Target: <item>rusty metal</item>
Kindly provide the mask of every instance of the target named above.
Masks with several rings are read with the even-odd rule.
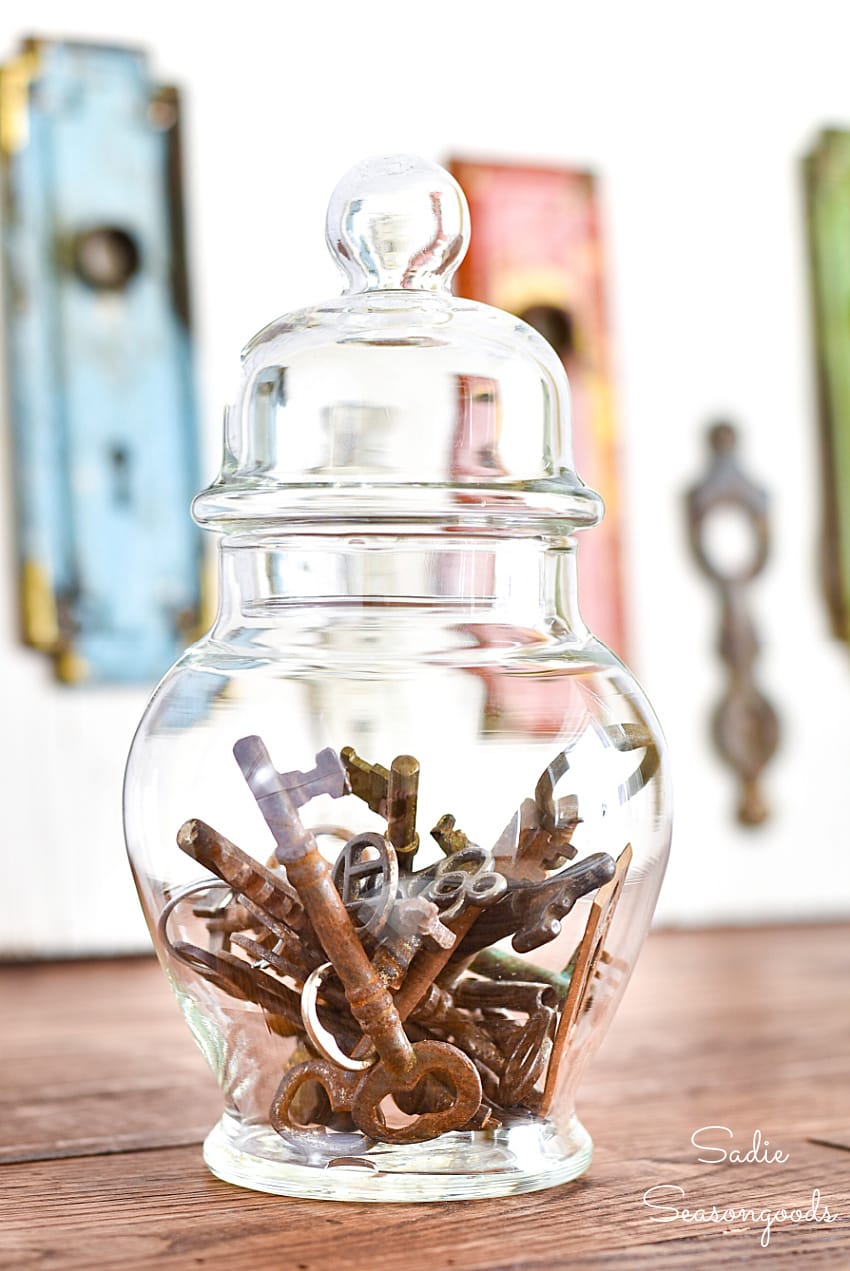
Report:
[[[311,1082],[316,1082],[324,1091],[331,1109],[334,1113],[350,1112],[361,1074],[344,1070],[324,1058],[310,1060],[292,1067],[284,1076],[274,1096],[270,1110],[270,1123],[277,1132],[285,1137],[291,1132],[305,1129],[306,1125],[294,1119],[293,1104],[301,1088]]]
[[[604,853],[596,853],[585,858],[546,881],[526,884],[519,883],[512,889],[510,897],[511,910],[516,921],[511,945],[519,953],[529,952],[556,938],[560,933],[562,920],[572,909],[577,899],[607,882],[614,875],[615,865],[613,858]]]
[[[632,845],[627,845],[617,859],[614,876],[599,890],[592,904],[583,936],[573,960],[574,965],[569,992],[562,1008],[553,1045],[543,1092],[538,1109],[540,1115],[546,1115],[554,1101],[561,1065],[569,1049],[577,1023],[585,1007],[592,980],[604,951],[604,946],[616,908],[621,896],[632,857]]]
[[[498,1102],[504,1107],[525,1105],[533,1108],[539,1101],[539,1097],[535,1098],[535,1087],[541,1076],[546,1072],[553,1046],[553,1036],[558,1020],[557,1012],[551,1007],[541,1006],[530,1015],[526,1024],[517,1038],[504,1066],[499,1085]]]
[[[555,797],[555,788],[570,768],[566,750],[561,750],[542,772],[535,788],[534,801],[540,812],[540,824],[542,828],[551,831],[556,831],[574,827],[578,820],[578,803],[576,795],[569,795],[559,798]]]
[[[372,968],[344,904],[333,882],[330,866],[320,853],[314,836],[301,822],[287,782],[275,771],[263,741],[257,736],[240,739],[234,747],[234,755],[275,839],[277,858],[286,866],[288,877],[342,983],[353,1014],[390,1068],[402,1072],[415,1065],[412,1048],[397,1017],[391,996]],[[335,782],[336,773],[331,775],[325,792],[338,788],[342,794],[346,786]]]
[[[256,1003],[266,1011],[285,1020],[295,1034],[301,1030],[300,995],[277,980],[250,966],[242,959],[224,952],[215,953],[183,941],[176,941],[170,946],[174,955],[191,969],[231,996]]]
[[[438,1029],[453,1037],[469,1057],[484,1064],[498,1074],[504,1066],[504,1056],[485,1029],[476,1022],[468,1012],[458,1008],[461,1003],[436,984],[432,984],[411,1015],[412,1020],[429,1030]]]
[[[361,1082],[352,1114],[361,1131],[397,1143],[418,1141],[463,1125],[477,1109],[481,1098],[480,1079],[471,1061],[453,1046],[434,1042],[410,1043],[392,997],[370,963],[313,835],[299,820],[296,801],[305,783],[290,784],[289,775],[276,772],[262,740],[255,736],[239,739],[233,753],[274,837],[278,859],[285,864],[289,878],[341,982],[351,1011],[365,1035],[353,1058],[363,1058],[363,1045],[367,1038],[381,1057]],[[394,1089],[411,1090],[422,1076],[443,1073],[455,1090],[456,1102],[446,1111],[425,1115],[405,1127],[386,1127],[379,1104]],[[322,768],[320,781],[309,783],[309,788],[331,794],[348,792],[349,786],[338,757],[330,750],[317,757],[317,771]],[[320,763],[321,756],[333,756]]]
[[[456,1047],[444,1042],[426,1040],[416,1043],[414,1065],[402,1071],[394,1071],[384,1062],[376,1063],[363,1077],[358,1087],[351,1111],[355,1123],[365,1135],[399,1144],[424,1141],[463,1127],[477,1113],[481,1103],[482,1091],[480,1076],[471,1061]],[[386,1097],[413,1090],[419,1082],[430,1074],[454,1088],[454,1099],[448,1107],[439,1110],[421,1112],[415,1121],[405,1126],[388,1127],[381,1105]]]
[[[738,819],[743,825],[756,826],[767,818],[768,810],[760,789],[760,775],[775,752],[779,739],[779,722],[773,707],[756,685],[753,670],[759,654],[759,640],[750,615],[746,589],[764,569],[769,552],[768,494],[745,474],[737,458],[737,430],[729,423],[718,423],[708,431],[712,459],[706,476],[687,495],[688,524],[691,549],[700,568],[716,587],[721,609],[719,651],[728,671],[728,687],[715,712],[713,724],[714,741],[722,758],[734,769],[739,785]],[[707,530],[711,518],[723,508],[733,509],[747,520],[752,539],[752,552],[744,563],[728,567],[711,552]]]
[[[413,1011],[445,967],[455,950],[451,949],[420,950],[412,962],[407,975],[394,1000],[400,1018],[403,1022]],[[455,948],[461,945],[468,934],[485,910],[477,905],[467,905],[463,912],[448,924],[456,935]]]
[[[490,907],[457,949],[454,955],[460,961],[511,936],[513,948],[518,952],[527,952],[556,937],[560,933],[561,920],[570,912],[576,901],[610,879],[614,871],[614,859],[603,853],[595,853],[580,860],[554,876],[533,883],[512,879],[503,898]]]
[[[215,874],[243,896],[254,902],[268,915],[286,922],[291,921],[301,907],[294,889],[280,876],[256,861],[229,840],[202,821],[193,818],[182,825],[177,835],[177,842],[182,851]]]
[[[249,936],[243,932],[232,935],[232,943],[245,950],[253,960],[252,965],[260,970],[270,966],[280,975],[290,978],[298,984],[302,984],[314,970],[303,957],[292,956],[290,952],[284,949],[281,941],[276,941],[271,947],[266,943]]]
[[[515,849],[526,830],[537,836],[535,877],[504,877],[490,852],[471,842],[447,813],[431,831],[445,857],[417,873],[398,869],[391,834],[406,846],[417,840],[414,819],[420,766],[410,757],[399,757],[389,770],[363,762],[353,751],[320,751],[312,772],[278,773],[261,739],[249,736],[236,743],[233,752],[276,843],[272,863],[265,867],[201,821],[188,821],[177,836],[182,850],[218,875],[220,883],[194,884],[171,900],[161,916],[164,938],[174,957],[228,995],[261,1007],[271,1031],[304,1040],[273,1100],[270,1122],[284,1136],[304,1134],[309,1125],[360,1131],[367,1139],[401,1144],[424,1141],[451,1130],[497,1127],[499,1108],[542,1109],[549,1081],[570,1038],[568,1012],[576,1011],[577,977],[585,977],[578,1010],[588,1009],[591,980],[607,957],[600,944],[589,964],[584,943],[564,972],[547,971],[491,945],[509,936],[523,952],[553,939],[576,899],[605,883],[598,895],[604,906],[616,863],[599,852],[550,877],[546,865],[562,857],[578,818],[574,796],[555,798],[555,786],[568,767],[564,752],[548,767],[516,822]],[[304,827],[297,809],[319,793],[339,797],[354,792],[388,820],[387,836],[371,833],[350,836],[332,869],[318,849],[317,830]],[[168,916],[181,901],[196,894],[193,915],[206,920],[210,949],[168,938]],[[638,749],[644,734],[621,732],[619,749]],[[389,1095],[408,1123],[398,1124],[384,1105]],[[390,808],[394,769],[400,780],[394,814]],[[506,854],[505,863],[526,870],[530,862]]]
[[[205,895],[194,904],[192,910],[195,916],[206,919],[206,925],[209,936],[209,946],[212,951],[229,950],[232,935],[243,930],[251,925],[251,916],[242,905],[236,903],[233,889],[213,884]]]
[[[533,1014],[543,1007],[550,1008],[557,1006],[559,999],[557,990],[551,985],[541,982],[510,980],[501,982],[469,975],[461,980],[454,993],[454,1000],[457,1006],[473,1010],[499,1009]]]
[[[572,837],[581,820],[577,813],[563,819],[563,824],[554,825],[554,817],[548,814],[546,804],[542,807],[533,799],[526,798],[494,846],[493,853],[496,865],[507,877],[524,881],[542,881],[552,871],[559,868],[577,855],[577,849],[572,843]],[[559,802],[570,808],[576,807],[576,800],[570,797]]]

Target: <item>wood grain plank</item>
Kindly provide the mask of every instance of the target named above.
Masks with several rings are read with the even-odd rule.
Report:
[[[219,1182],[208,1174],[195,1147],[113,1158],[31,1163],[4,1167],[1,1267],[82,1269],[132,1267],[182,1268],[203,1265],[319,1271],[330,1266],[346,1271],[433,1271],[447,1267],[457,1271],[535,1271],[564,1266],[620,1271],[624,1268],[726,1268],[758,1265],[761,1225],[751,1222],[694,1225],[653,1223],[642,1198],[647,1185],[674,1177],[695,1203],[776,1208],[809,1201],[814,1180],[827,1181],[827,1164],[816,1152],[795,1151],[787,1166],[773,1173],[711,1171],[711,1167],[679,1166],[666,1172],[656,1161],[624,1159],[608,1150],[601,1151],[590,1176],[546,1193],[467,1203],[380,1206],[292,1200],[246,1192]],[[783,1265],[846,1266],[850,1251],[850,1228],[846,1217],[841,1227],[799,1226],[774,1230],[767,1253],[770,1267]],[[846,1215],[850,1213],[850,1161],[829,1176],[832,1200],[843,1194]],[[38,1221],[34,1221],[34,1197],[42,1198]]]
[[[758,1266],[850,1267],[850,1154],[842,1148],[850,1105],[850,938],[843,927],[654,934],[611,1031],[583,1085],[579,1111],[599,1146],[586,1178],[548,1192],[473,1203],[376,1206],[290,1200],[242,1191],[209,1176],[197,1146],[156,1148],[157,1135],[206,1131],[218,1114],[219,1098],[155,964],[140,962],[0,971],[4,1039],[15,1058],[0,1071],[0,1099],[5,1118],[22,1092],[37,1106],[40,1080],[52,1094],[49,1117],[18,1120],[18,1131],[47,1150],[62,1094],[68,1147],[99,1138],[86,1121],[98,1107],[97,1081],[105,1082],[98,1123],[102,1151],[114,1150],[117,1131],[104,1110],[126,1102],[131,1122],[151,1151],[6,1164],[0,1175],[0,1267],[55,1269],[222,1266],[318,1271],[330,1265],[345,1271],[509,1271],[557,1268],[641,1271]],[[644,1193],[661,1184],[682,1188],[690,1208],[808,1208],[815,1187],[841,1222],[775,1226],[767,1251],[759,1243],[763,1225],[753,1219],[713,1222],[655,1222]],[[690,1135],[708,1125],[729,1127],[741,1152],[751,1146],[755,1129],[789,1157],[779,1164],[700,1163]],[[161,1100],[148,1130],[143,1115]],[[17,1008],[5,991],[18,985]],[[22,1143],[6,1128],[7,1144]]]
[[[0,1162],[120,1151],[199,1141],[220,1114],[221,1099],[161,973],[152,958],[96,962],[0,966],[0,1034],[4,1059],[0,1071]]]

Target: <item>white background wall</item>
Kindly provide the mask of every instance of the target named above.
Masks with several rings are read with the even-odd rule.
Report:
[[[665,726],[674,760],[677,806],[674,852],[658,915],[662,922],[730,921],[846,914],[850,905],[847,797],[850,750],[850,653],[830,638],[815,569],[820,500],[799,161],[821,126],[850,124],[850,7],[838,0],[788,4],[758,0],[633,0],[403,3],[163,3],[117,5],[111,0],[8,0],[0,17],[0,56],[9,55],[23,33],[116,40],[148,46],[156,75],[184,86],[190,244],[209,474],[216,468],[221,406],[233,390],[238,350],[252,332],[279,313],[340,290],[323,242],[324,204],[338,176],[361,156],[387,151],[537,160],[593,167],[603,177],[630,541],[633,662]],[[145,694],[60,690],[40,657],[16,646],[10,512],[5,506],[0,549],[0,699],[3,704],[0,863],[9,880],[0,891],[0,951],[135,946],[146,939],[123,859],[119,807],[122,764]],[[706,723],[723,681],[714,656],[716,605],[687,556],[681,493],[704,468],[703,425],[720,412],[741,422],[747,466],[773,493],[773,559],[753,598],[765,648],[759,676],[783,716],[783,748],[766,776],[773,820],[756,833],[735,828],[733,783],[710,749]],[[5,434],[2,487],[9,491]]]

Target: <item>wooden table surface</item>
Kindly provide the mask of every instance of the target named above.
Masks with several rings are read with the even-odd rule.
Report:
[[[584,1179],[544,1192],[496,1200],[384,1206],[291,1200],[237,1189],[209,1175],[198,1143],[220,1114],[219,1094],[153,960],[0,967],[0,1268],[207,1268],[367,1271],[533,1271],[540,1268],[606,1268],[616,1271],[774,1266],[850,1268],[850,933],[842,926],[659,933],[651,937],[618,1016],[581,1090],[579,1112],[597,1144],[594,1162]],[[751,1150],[757,1132],[788,1159],[770,1163],[733,1163],[692,1144],[691,1135],[711,1125],[696,1137],[711,1148]],[[816,1221],[772,1221],[768,1247],[762,1245],[767,1215],[783,1209],[809,1211],[816,1188],[821,1196]],[[755,1212],[713,1222],[711,1209]]]

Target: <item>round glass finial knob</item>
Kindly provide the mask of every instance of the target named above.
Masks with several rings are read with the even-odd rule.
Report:
[[[402,154],[364,160],[346,173],[335,188],[328,207],[326,233],[330,250],[349,279],[349,291],[416,289],[435,291],[446,289],[467,248],[469,239],[469,213],[465,195],[453,177],[439,165],[414,155]]]

